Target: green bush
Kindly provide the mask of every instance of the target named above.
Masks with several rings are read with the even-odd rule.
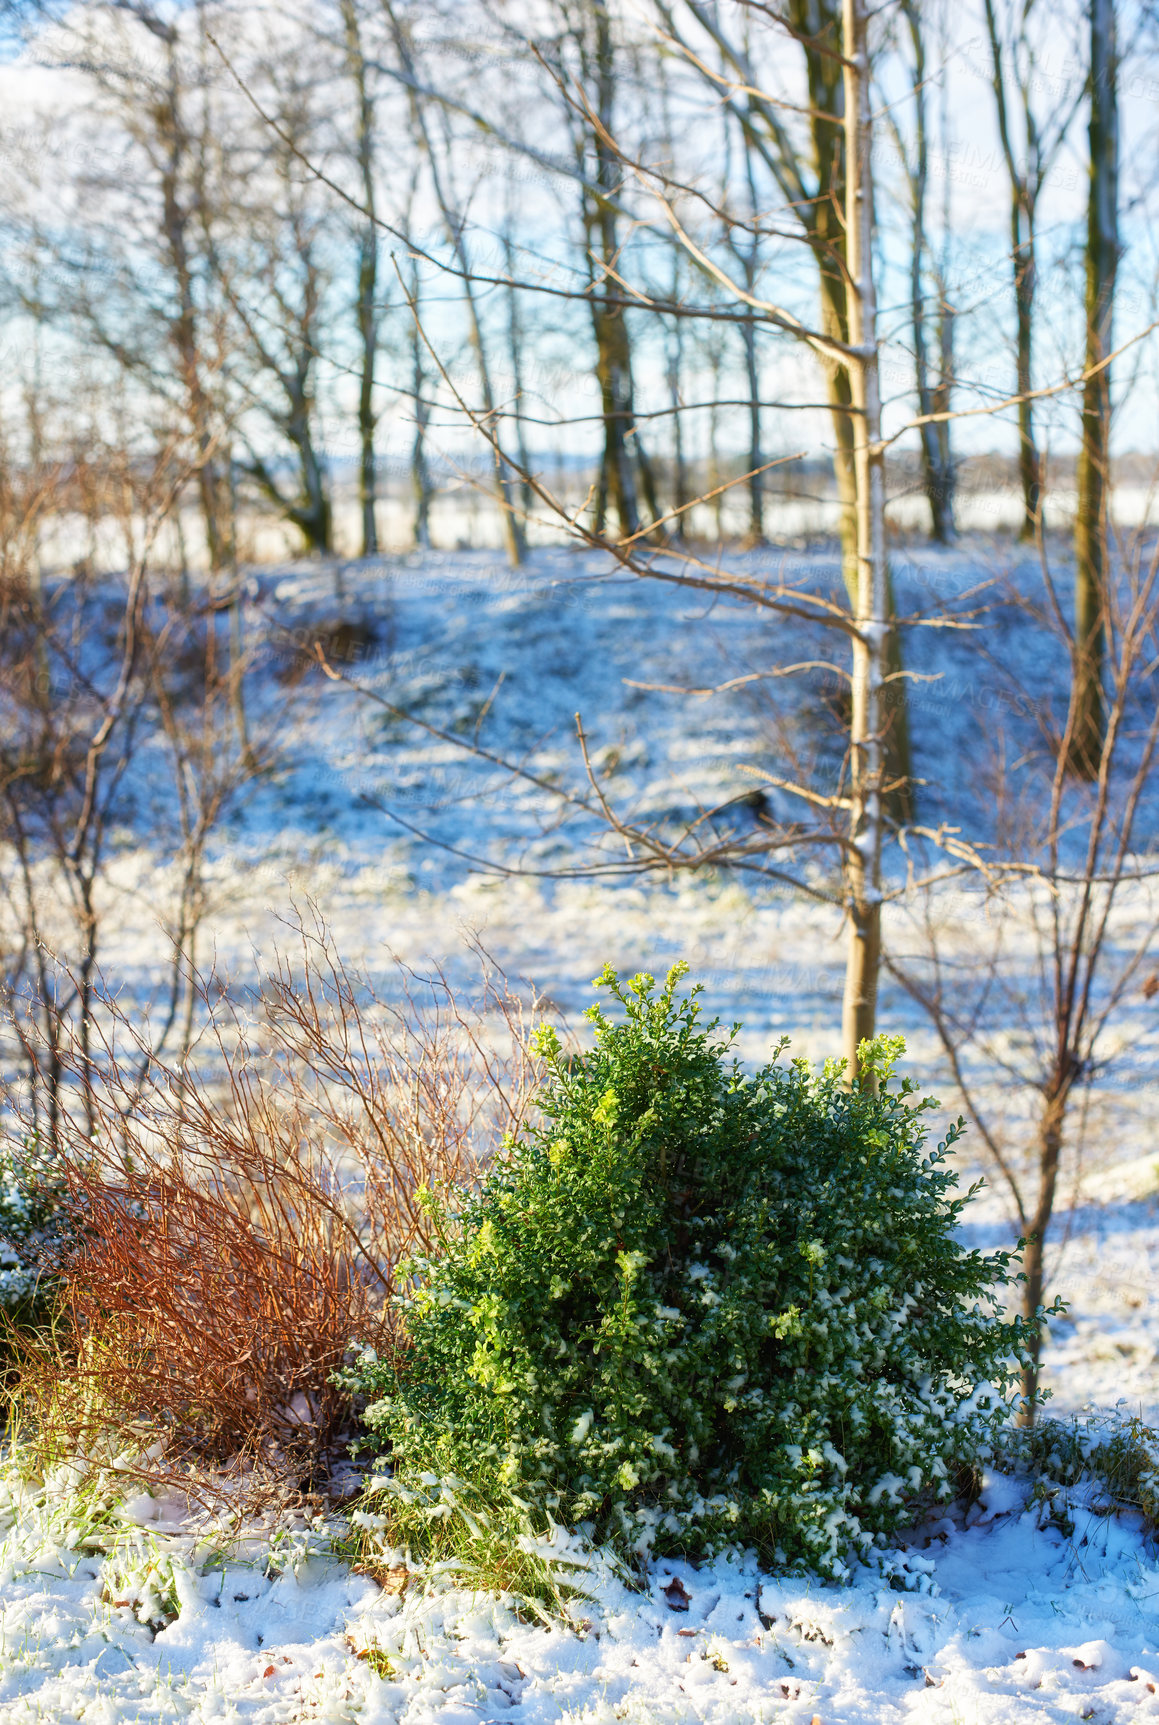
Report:
[[[550,1072],[540,1102],[545,1124],[510,1144],[477,1193],[429,1195],[440,1250],[409,1266],[408,1351],[393,1364],[364,1352],[345,1381],[364,1398],[371,1441],[391,1458],[396,1533],[416,1530],[406,1505],[430,1508],[432,1489],[448,1479],[477,1504],[510,1502],[545,1525],[550,1518],[633,1552],[706,1554],[733,1543],[755,1546],[767,1560],[843,1575],[847,1560],[906,1522],[921,1503],[952,1496],[957,1468],[983,1458],[1006,1411],[1028,1332],[993,1305],[993,1291],[1012,1280],[1011,1255],[967,1252],[953,1236],[964,1203],[942,1161],[962,1122],[932,1151],[911,1081],[888,1087],[901,1039],[880,1038],[862,1050],[881,1087],[844,1088],[840,1064],[775,1063],[749,1077],[730,1053],[734,1036],[701,1021],[695,997],[677,999],[682,964],[658,992],[651,976],[599,978],[624,1010],[620,1023],[593,1006],[594,1050],[569,1059],[550,1028],[537,1033]]]
[[[67,1217],[63,1183],[54,1163],[31,1141],[18,1145],[11,1141],[0,1146],[0,1311],[16,1326],[36,1325],[47,1320],[56,1287],[51,1278],[44,1275],[40,1261],[46,1248],[72,1225]]]

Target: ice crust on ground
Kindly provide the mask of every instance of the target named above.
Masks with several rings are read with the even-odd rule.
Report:
[[[148,1720],[227,1720],[267,1725],[313,1720],[415,1725],[483,1722],[669,1725],[772,1720],[840,1725],[1005,1725],[1030,1720],[1094,1719],[1105,1725],[1159,1716],[1159,1554],[1132,1513],[1109,1514],[1090,1494],[1072,1494],[1069,1529],[1046,1520],[1026,1481],[995,1473],[970,1511],[927,1524],[904,1555],[910,1591],[896,1591],[888,1577],[866,1572],[848,1586],[769,1576],[750,1555],[700,1566],[658,1560],[640,1593],[599,1564],[592,1598],[570,1603],[571,1622],[539,1623],[504,1598],[457,1589],[449,1579],[425,1593],[414,1583],[401,1598],[316,1550],[272,1565],[263,1556],[196,1565],[187,1554],[174,1560],[169,1622],[157,1630],[140,1622],[141,1581],[126,1583],[115,1559],[61,1546],[26,1514],[0,1547],[0,1720],[6,1725],[49,1720],[119,1725]]]

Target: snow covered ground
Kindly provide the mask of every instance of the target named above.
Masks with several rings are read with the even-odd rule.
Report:
[[[788,1725],[995,1725],[1088,1718],[1104,1725],[1159,1716],[1159,1555],[1130,1514],[1110,1515],[1086,1493],[1073,1494],[1068,1523],[1027,1502],[1028,1483],[996,1473],[966,1516],[944,1517],[919,1532],[905,1556],[912,1587],[901,1592],[869,1572],[844,1587],[771,1577],[744,1558],[701,1567],[659,1561],[641,1593],[596,1562],[584,1580],[591,1597],[570,1601],[571,1622],[541,1623],[497,1596],[412,1584],[401,1598],[310,1549],[303,1535],[271,1559],[199,1561],[188,1540],[155,1531],[151,1543],[130,1523],[124,1533],[137,1547],[107,1556],[69,1548],[28,1508],[0,1547],[0,1718],[8,1725],[54,1720],[119,1725],[145,1720],[350,1721],[396,1725],[515,1725],[783,1721]]]
[[[762,667],[784,650],[780,622],[664,588],[623,582],[581,554],[544,550],[514,576],[490,553],[445,553],[345,569],[339,594],[333,572],[306,565],[262,576],[248,626],[261,647],[250,685],[252,727],[275,761],[214,845],[201,964],[239,994],[282,942],[291,901],[315,900],[346,957],[392,988],[391,954],[469,976],[466,934],[476,931],[513,976],[531,978],[573,1019],[589,999],[588,982],[608,960],[626,972],[687,957],[713,1011],[743,1021],[742,1053],[759,1060],[782,1033],[815,1059],[835,1051],[842,961],[840,912],[772,885],[725,878],[603,880],[552,875],[596,854],[596,828],[581,815],[561,823],[551,798],[318,677],[288,682],[286,637],[344,617],[359,625],[349,674],[451,735],[464,735],[565,785],[583,787],[572,716],[580,710],[609,789],[624,805],[670,822],[754,787],[741,762],[776,768],[784,711],[774,690],[696,697],[646,692],[638,684],[711,686]],[[1131,1517],[1079,1506],[1071,1533],[1022,1508],[1027,1486],[995,1478],[970,1516],[926,1531],[929,1590],[900,1594],[876,1576],[842,1588],[773,1579],[741,1564],[679,1571],[689,1609],[673,1612],[663,1589],[677,1571],[660,1565],[642,1596],[605,1574],[575,1628],[524,1622],[503,1602],[411,1587],[402,1602],[327,1557],[321,1533],[300,1528],[279,1553],[210,1560],[189,1532],[136,1505],[111,1556],[65,1535],[61,1516],[17,1500],[0,1554],[0,1721],[137,1719],[639,1721],[783,1719],[832,1725],[1159,1717],[1159,1557]],[[1136,998],[1124,1007],[1126,1058],[1093,1098],[1082,1170],[1068,1165],[1052,1263],[1053,1287],[1072,1308],[1050,1335],[1045,1372],[1058,1412],[1119,1402],[1159,1423],[1158,1148],[1159,1000]],[[147,839],[126,834],[110,871],[101,941],[105,975],[143,1012],[158,993],[159,925],[170,902],[174,865],[162,838]],[[996,722],[993,692],[954,637],[936,643],[948,681],[916,702],[915,750],[932,817],[979,793],[968,771]],[[915,605],[970,587],[984,570],[974,549],[896,560],[901,599]],[[887,982],[879,1005],[882,1024],[907,1031],[910,1070],[944,1087],[934,1039],[908,998]],[[159,758],[134,788],[140,822],[163,835],[169,787]],[[970,1227],[979,1244],[1007,1243],[1012,1227],[998,1188],[979,1199]],[[962,963],[972,954],[974,905],[946,899]],[[793,744],[823,757],[827,736],[795,726]],[[165,1584],[146,1597],[145,1569],[160,1559]],[[909,663],[929,668],[935,648],[917,643]],[[1029,678],[1046,677],[1027,650]]]

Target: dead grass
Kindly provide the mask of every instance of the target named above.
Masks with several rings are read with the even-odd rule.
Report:
[[[60,1279],[61,1309],[53,1336],[26,1339],[19,1404],[25,1421],[52,1450],[88,1446],[100,1426],[139,1424],[160,1435],[167,1465],[246,1463],[306,1477],[319,1472],[352,1411],[331,1380],[354,1337],[385,1352],[403,1346],[391,1303],[399,1261],[428,1242],[419,1189],[438,1182],[470,1183],[529,1109],[537,1072],[525,1049],[523,1005],[486,961],[478,998],[462,1003],[442,975],[422,979],[399,967],[397,1000],[390,1005],[343,965],[320,918],[311,914],[294,925],[294,944],[249,1008],[204,995],[208,1026],[194,1068],[180,1072],[149,1062],[142,1037],[123,1014],[114,1012],[87,1096],[78,1090],[62,1116],[58,1147],[70,1227],[46,1253],[44,1269]]]

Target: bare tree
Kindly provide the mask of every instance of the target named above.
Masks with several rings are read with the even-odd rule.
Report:
[[[119,520],[128,565],[121,579],[103,584],[91,572],[57,585],[50,596],[33,591],[23,570],[10,570],[7,592],[5,706],[0,774],[5,838],[14,862],[2,882],[17,940],[3,989],[10,1027],[25,1055],[32,1109],[47,1145],[53,1146],[60,1119],[63,1047],[72,1041],[83,1069],[92,1056],[106,872],[124,787],[147,723],[148,682],[142,671],[147,578],[158,534],[190,473],[170,446],[144,462],[140,449],[92,447],[86,454],[92,507]]]
[[[95,90],[97,128],[114,126],[130,147],[133,172],[107,146],[81,174],[82,189],[93,214],[81,260],[67,242],[55,241],[63,285],[53,305],[41,305],[37,316],[60,323],[76,319],[87,343],[111,356],[117,366],[165,405],[166,435],[181,434],[188,442],[211,577],[228,568],[232,558],[228,478],[224,458],[228,437],[228,417],[222,384],[224,332],[220,305],[215,304],[206,240],[215,196],[204,105],[198,105],[198,70],[180,29],[143,0],[120,0],[117,5],[92,7],[78,17],[75,50]],[[136,58],[154,43],[161,54],[156,75],[142,89]]]
[[[710,82],[719,99],[728,105],[756,159],[760,161],[780,193],[786,219],[800,230],[816,267],[819,292],[819,328],[830,344],[821,358],[833,432],[833,462],[838,501],[844,577],[852,606],[859,602],[857,503],[851,377],[844,350],[848,342],[848,268],[845,253],[846,156],[845,90],[840,43],[845,23],[840,0],[794,0],[774,24],[799,44],[804,62],[807,136],[802,140],[789,123],[801,113],[802,104],[785,102],[769,88],[745,43],[727,30],[718,9],[698,0],[684,0],[679,8],[668,0],[654,0],[659,20],[669,39]],[[890,695],[888,703],[889,808],[895,818],[906,819],[914,813],[904,674],[897,631],[888,632]],[[726,71],[718,73],[680,24],[690,18],[712,44]]]
[[[1083,92],[1082,79],[1070,89],[1053,89],[1054,105],[1048,118],[1041,118],[1034,102],[1039,89],[1059,82],[1044,76],[1039,65],[1036,36],[1039,20],[1029,0],[984,0],[992,85],[1001,147],[1009,183],[1010,240],[1016,327],[1016,387],[1023,514],[1020,537],[1033,540],[1041,525],[1042,478],[1041,462],[1034,429],[1034,322],[1037,281],[1037,212],[1045,183],[1068,135]],[[1011,94],[1019,110],[1016,123]]]
[[[769,873],[785,878],[780,862],[795,850],[832,845],[841,861],[841,897],[849,927],[843,1049],[851,1076],[859,1070],[859,1044],[874,1033],[880,948],[884,800],[888,787],[885,747],[890,725],[888,705],[890,628],[884,516],[885,491],[873,246],[872,113],[869,86],[868,20],[864,0],[846,0],[837,55],[844,84],[844,246],[846,329],[841,338],[810,327],[782,306],[750,294],[709,257],[678,213],[675,201],[688,193],[659,169],[641,162],[608,131],[603,144],[615,157],[617,177],[632,173],[663,213],[678,243],[700,275],[713,278],[720,297],[712,307],[670,306],[669,315],[697,315],[728,327],[752,313],[812,354],[839,359],[849,379],[858,575],[852,607],[792,582],[721,571],[714,563],[687,554],[677,569],[643,531],[625,538],[602,535],[552,494],[538,475],[525,474],[538,503],[582,541],[608,549],[623,569],[636,575],[752,604],[768,612],[835,629],[851,648],[850,707],[845,776],[836,795],[780,779],[772,781],[820,815],[821,828],[804,832],[797,821],[778,822],[754,841],[719,835],[699,820],[674,842],[617,815],[594,775],[581,732],[590,779],[590,796],[560,794],[570,805],[598,813],[629,848],[617,870],[694,868],[774,857]],[[430,335],[423,333],[432,359],[455,403],[496,452],[500,448],[492,415],[472,408],[455,384]],[[404,718],[411,718],[372,691],[365,691],[373,701]],[[583,84],[570,89],[571,100],[584,112]],[[525,769],[511,767],[518,777],[548,788]],[[459,744],[490,760],[474,739]],[[424,730],[448,740],[436,727],[417,719]],[[816,658],[787,672],[817,668]],[[329,667],[336,681],[353,681]]]
[[[983,651],[977,671],[990,673],[1007,721],[992,734],[993,764],[976,792],[994,812],[987,867],[1008,869],[1004,891],[978,891],[968,967],[953,962],[932,896],[915,894],[919,947],[906,956],[897,940],[889,968],[931,1018],[954,1078],[1010,1200],[1016,1225],[1025,1238],[1023,1313],[1032,1319],[1048,1290],[1047,1253],[1067,1150],[1075,1161],[1082,1150],[1086,1107],[1122,1049],[1116,1033],[1118,1018],[1151,957],[1159,920],[1131,891],[1134,884],[1154,877],[1143,844],[1155,798],[1159,725],[1159,551],[1140,533],[1106,595],[1108,693],[1103,737],[1093,778],[1076,783],[1067,771],[1082,716],[1080,687],[1072,680],[1062,706],[1027,687],[1020,666]],[[1044,596],[1039,606],[1012,592],[1010,601],[1045,658],[1055,645],[1054,663],[1068,665],[1071,632],[1050,566],[1044,564]],[[1038,1348],[1023,1387],[1030,1396],[1038,1386]]]
[[[195,1013],[202,998],[199,943],[211,905],[206,866],[213,840],[259,770],[268,769],[277,756],[269,740],[282,731],[287,701],[264,717],[262,746],[257,746],[247,733],[234,748],[229,735],[235,704],[234,686],[242,671],[232,630],[228,653],[223,656],[218,638],[218,616],[211,597],[202,601],[174,589],[171,583],[162,583],[142,618],[142,658],[150,698],[149,731],[159,731],[169,752],[176,808],[176,894],[164,926],[172,961],[168,997],[143,1046],[143,1064],[137,1083],[144,1083],[152,1063],[168,1058],[180,1074],[185,1070],[196,1030]],[[162,834],[163,846],[172,841],[168,832]]]
[[[375,432],[377,421],[375,394],[379,311],[376,299],[378,288],[379,231],[376,219],[376,113],[367,60],[363,46],[359,0],[340,0],[348,74],[355,96],[355,155],[358,171],[360,200],[367,212],[359,231],[358,250],[357,320],[361,350],[358,413],[359,441],[359,488],[362,554],[366,557],[377,553]]]
[[[850,844],[847,852],[849,929],[843,1019],[843,1049],[850,1074],[858,1069],[858,1050],[863,1040],[874,1035],[881,946],[881,867],[886,725],[886,645],[889,633],[889,605],[885,543],[885,482],[873,250],[874,195],[872,165],[873,140],[867,0],[843,0],[842,44],[845,123],[845,259],[848,272],[848,314],[857,536],[858,586],[852,647],[853,666],[850,741]]]
[[[235,366],[235,382],[246,410],[237,419],[246,454],[237,458],[239,466],[314,551],[331,552],[333,529],[328,463],[319,445],[318,371],[325,350],[332,280],[328,213],[316,196],[316,188],[299,173],[299,152],[313,147],[319,132],[318,95],[310,72],[273,53],[265,61],[278,128],[236,138],[226,170],[234,190],[215,264],[234,318],[244,363]],[[287,485],[282,462],[269,447],[269,430],[292,452],[294,484]]]
[[[505,291],[507,310],[507,341],[515,405],[514,421],[519,470],[519,493],[523,518],[526,519],[533,505],[533,496],[525,476],[531,466],[526,437],[526,414],[524,362],[526,333],[521,305],[521,294],[517,285],[516,228],[512,183],[509,176],[506,191],[506,198],[501,238],[506,276]]]
[[[899,34],[903,34],[908,52],[905,58],[913,110],[913,147],[907,146],[898,114],[892,105],[886,105],[886,116],[907,184],[910,216],[909,261],[910,316],[918,410],[922,420],[919,431],[923,479],[930,512],[932,538],[944,544],[954,536],[952,460],[950,453],[950,419],[936,417],[948,409],[948,368],[943,354],[940,382],[930,361],[929,302],[925,283],[928,251],[927,209],[930,167],[925,22],[921,8],[911,0],[903,0],[899,14]],[[938,284],[938,334],[948,330],[943,283]]]
[[[1109,523],[1112,329],[1116,273],[1119,261],[1118,186],[1119,169],[1118,58],[1114,0],[1090,0],[1090,74],[1089,179],[1085,306],[1087,326],[1075,538],[1075,614],[1074,669],[1077,711],[1070,765],[1074,771],[1091,778],[1097,775],[1104,731],[1102,680],[1105,654],[1106,560],[1111,540]]]
[[[432,188],[458,271],[471,348],[476,362],[482,411],[490,422],[498,417],[484,332],[480,318],[463,213],[457,210],[448,177],[449,166],[436,144],[428,114],[424,86],[417,73],[415,53],[407,30],[391,0],[381,0],[402,80],[407,91],[415,136],[422,147]],[[512,469],[497,435],[494,442],[495,483],[504,543],[510,564],[516,568],[523,560],[525,548]]]
[[[613,141],[618,131],[616,107],[618,56],[610,10],[604,0],[566,0],[562,10],[570,20],[569,33],[577,49],[580,99],[568,101],[578,168],[592,324],[603,421],[604,445],[595,506],[596,531],[603,533],[610,506],[624,537],[636,534],[641,526],[641,500],[653,519],[659,514],[651,468],[636,419],[629,325],[616,280],[622,266],[619,208],[623,192],[620,162]]]

